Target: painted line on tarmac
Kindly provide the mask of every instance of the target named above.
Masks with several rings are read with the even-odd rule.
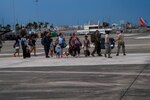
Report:
[[[15,53],[2,53],[4,54],[0,54],[0,56],[15,56],[13,54]],[[39,52],[35,54],[38,54],[36,55],[44,54],[44,52]],[[20,56],[24,54],[22,53],[20,53]],[[34,53],[31,53],[32,56]]]
[[[55,89],[51,90],[47,88],[45,89],[33,89],[31,88],[38,87],[43,87],[41,88],[46,87],[53,87],[53,86],[57,87],[55,86],[60,87],[68,86],[79,87],[87,87],[91,86],[89,87],[104,86],[108,87],[112,86],[110,87],[115,86],[120,86],[125,84],[111,83],[105,83],[93,82],[89,82],[73,81],[56,81],[54,82],[50,82],[34,83],[23,83],[19,85],[22,87],[31,87],[30,89],[24,90],[23,89],[17,90],[4,90],[0,91],[0,93],[26,93],[33,92],[31,93],[35,92],[34,93],[42,92],[40,93],[45,92],[72,92],[72,90],[66,90],[62,89],[64,90],[59,89]]]
[[[138,37],[134,39],[150,39],[150,36],[145,36],[147,37]]]
[[[130,72],[84,72],[70,71],[0,71],[0,73],[29,73],[44,74],[97,74],[112,75],[136,75],[139,73],[137,72],[138,73],[133,72],[129,73]],[[150,73],[141,73],[142,76],[150,76]]]
[[[58,80],[54,81],[53,83],[53,81],[38,83],[23,83],[20,85],[25,86],[37,87],[44,86],[95,86],[93,87],[98,86],[119,86],[123,85],[119,83],[120,84],[116,83],[106,83],[92,82],[77,81],[56,81]]]
[[[135,46],[133,47],[140,46],[150,46],[150,44],[128,44],[124,46],[128,47],[133,46],[131,47]]]

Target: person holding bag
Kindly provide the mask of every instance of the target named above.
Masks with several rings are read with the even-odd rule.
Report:
[[[61,46],[60,56],[63,57],[63,50],[67,45],[65,41],[65,37],[64,39],[63,33],[59,33],[59,34],[56,40],[55,44],[59,45],[57,44],[59,44],[60,48]]]
[[[75,35],[75,34],[74,32],[72,37],[73,51],[73,55],[75,58],[77,52],[79,57],[80,54],[80,46],[82,46],[82,43],[81,43],[79,38]]]
[[[14,56],[15,58],[16,56],[17,52],[18,54],[18,58],[20,56],[19,53],[20,48],[20,44],[19,39],[16,39],[15,43],[14,44],[15,51]]]

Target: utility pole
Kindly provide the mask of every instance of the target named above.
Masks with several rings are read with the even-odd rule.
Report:
[[[36,13],[37,23],[39,20],[39,11],[38,4],[39,0],[34,1],[36,2]]]
[[[5,25],[4,22],[4,18],[2,16],[2,27],[6,26]]]
[[[14,29],[16,32],[15,27],[16,23],[16,19],[15,8],[15,1],[13,0],[13,11],[14,19],[14,23],[13,27],[14,25]]]

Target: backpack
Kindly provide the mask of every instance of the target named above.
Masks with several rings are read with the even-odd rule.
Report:
[[[25,41],[23,40],[21,40],[21,45],[24,46],[25,46]]]
[[[84,55],[87,56],[85,57],[90,56],[90,51],[88,50],[84,50]]]
[[[44,42],[45,37],[42,37],[41,42],[42,45],[46,44]]]
[[[95,42],[95,33],[92,33],[91,36],[91,41],[92,43]]]
[[[82,45],[79,39],[77,37],[74,41],[74,45],[77,46],[82,46]]]
[[[20,46],[18,42],[15,42],[13,46],[13,48],[19,47]]]

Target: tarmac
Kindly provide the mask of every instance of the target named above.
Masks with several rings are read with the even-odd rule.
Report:
[[[13,57],[9,51],[7,51],[8,49],[2,51],[2,54],[0,54],[0,100],[150,100],[150,52],[149,46],[150,40],[145,36],[147,38],[140,38],[140,36],[133,37],[129,36],[127,39],[127,46],[126,48],[128,52],[126,56],[121,55],[119,56],[115,56],[115,49],[113,50],[112,57],[114,58],[105,58],[104,56],[100,57],[85,57],[82,53],[80,57],[72,58],[74,57],[61,58],[59,59],[55,57],[51,58],[45,58],[41,49],[40,48],[38,52],[38,56],[31,56],[31,58],[24,59],[21,57]],[[8,41],[6,45],[10,45]],[[7,53],[10,56],[6,56]],[[9,48],[8,46],[4,48]]]

